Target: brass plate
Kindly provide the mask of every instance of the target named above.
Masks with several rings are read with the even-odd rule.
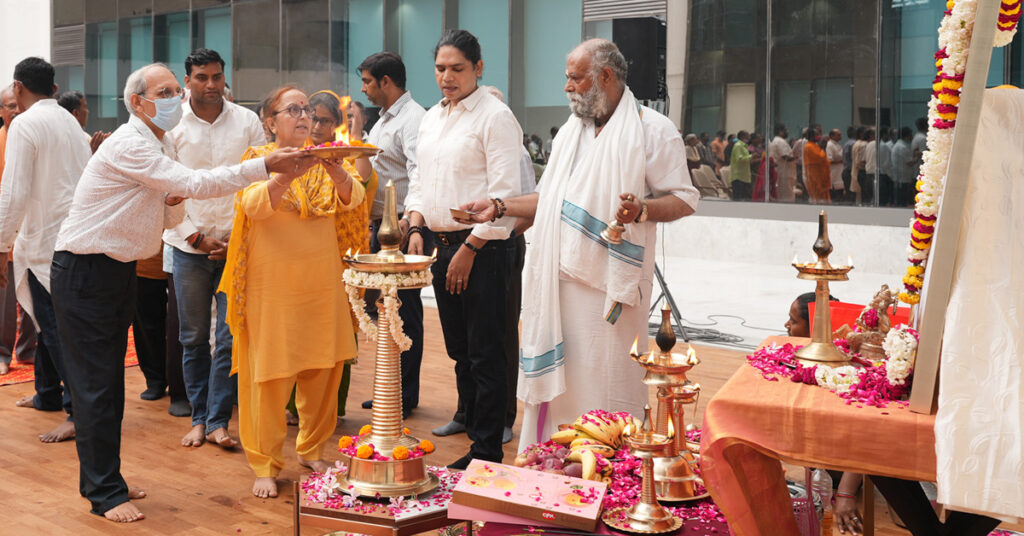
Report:
[[[625,516],[630,507],[621,507],[602,512],[602,521],[611,528],[619,531],[637,534],[659,534],[668,533],[679,529],[682,525],[682,520],[674,515],[667,521],[668,527],[661,530],[652,530],[639,528],[635,528],[631,525],[628,517],[623,521],[619,519],[620,515]]]
[[[436,488],[439,484],[439,478],[432,473],[428,473],[425,479],[419,483],[408,485],[404,485],[384,483],[378,484],[349,480],[346,476],[338,475],[339,484],[344,487],[352,486],[352,489],[357,495],[367,497],[375,497],[379,494],[382,497],[415,496],[426,493]]]
[[[381,149],[371,146],[337,146],[335,147],[315,147],[302,149],[306,153],[324,159],[340,158],[345,159],[351,158],[370,157],[374,156],[381,152]]]
[[[346,256],[344,260],[353,269],[357,271],[383,273],[406,273],[425,270],[431,266],[435,260],[433,257],[422,255],[404,255],[404,262],[380,262],[375,254],[359,254]]]

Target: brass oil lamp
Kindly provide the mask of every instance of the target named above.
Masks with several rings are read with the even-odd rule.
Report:
[[[403,432],[401,389],[400,352],[390,330],[395,318],[386,310],[383,296],[377,300],[378,315],[371,432],[360,437],[356,442],[357,446],[372,444],[377,452],[389,453],[397,446],[404,446],[411,450],[419,444],[419,439]],[[439,483],[438,478],[427,471],[424,456],[400,460],[372,460],[352,457],[348,462],[347,472],[338,476],[339,483],[361,495],[391,497],[421,494],[434,489]],[[398,249],[403,235],[398,225],[395,185],[389,180],[385,189],[385,211],[378,238],[382,248],[378,254],[358,254],[345,257],[350,269],[359,272],[397,274],[417,272],[427,269],[434,261],[433,257],[404,254]],[[422,284],[400,288],[421,288]]]
[[[640,500],[632,506],[606,510],[602,516],[603,521],[612,528],[627,532],[653,534],[667,533],[678,529],[683,521],[675,516],[661,505],[656,498],[655,489],[654,461],[657,457],[664,456],[671,451],[672,439],[650,429],[651,413],[649,404],[645,409],[645,416],[641,430],[626,429],[629,433],[624,438],[634,455],[642,459],[642,479]]]
[[[808,365],[824,365],[832,367],[849,365],[849,357],[833,344],[830,308],[829,281],[848,281],[848,271],[853,269],[852,262],[844,266],[832,266],[827,259],[833,250],[828,234],[826,211],[821,211],[819,215],[819,225],[818,236],[813,245],[813,250],[817,257],[817,262],[801,264],[794,259],[793,265],[797,270],[799,279],[816,281],[815,298],[815,311],[811,342],[796,351],[796,358],[801,362]]]
[[[695,475],[692,465],[698,461],[697,446],[686,442],[684,415],[686,406],[696,405],[702,387],[687,378],[687,372],[701,362],[691,346],[685,354],[672,352],[677,340],[671,321],[671,306],[666,302],[661,309],[662,321],[655,339],[657,348],[646,354],[638,354],[635,344],[630,356],[646,371],[642,383],[657,387],[657,408],[654,424],[654,433],[670,438],[670,443],[661,455],[653,457],[654,486],[659,500],[673,502],[700,499],[707,495],[698,493],[698,486],[704,483]]]

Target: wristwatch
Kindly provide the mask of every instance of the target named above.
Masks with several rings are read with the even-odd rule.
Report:
[[[645,223],[648,218],[648,205],[645,201],[641,201],[641,211],[637,218],[633,221],[636,223]]]

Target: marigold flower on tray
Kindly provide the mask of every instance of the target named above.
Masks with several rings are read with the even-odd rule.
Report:
[[[409,428],[404,426],[402,430],[403,434],[409,435],[411,432]]]
[[[392,458],[395,460],[404,460],[409,458],[410,454],[409,450],[405,447],[400,445],[394,448],[392,452]]]
[[[424,439],[419,444],[419,449],[426,453],[430,453],[434,451],[435,447],[434,445],[430,440]]]
[[[339,439],[338,446],[339,449],[344,449],[350,447],[353,443],[353,438],[350,436],[343,436]]]
[[[370,445],[363,445],[358,448],[356,453],[356,457],[362,459],[369,459],[374,453],[374,448]]]
[[[372,429],[371,425],[369,424],[368,424],[361,427],[359,433],[360,436],[365,435],[371,433]]]

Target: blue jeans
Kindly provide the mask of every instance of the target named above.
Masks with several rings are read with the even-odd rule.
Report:
[[[225,294],[216,292],[226,262],[209,260],[205,254],[191,254],[173,249],[173,282],[177,300],[179,323],[179,339],[183,347],[182,365],[187,396],[192,407],[192,426],[204,425],[207,433],[226,427],[231,417],[237,389],[236,378],[230,376],[232,345],[232,337],[225,320],[227,303]],[[215,296],[217,305],[215,347],[211,357],[210,347],[211,305]]]

